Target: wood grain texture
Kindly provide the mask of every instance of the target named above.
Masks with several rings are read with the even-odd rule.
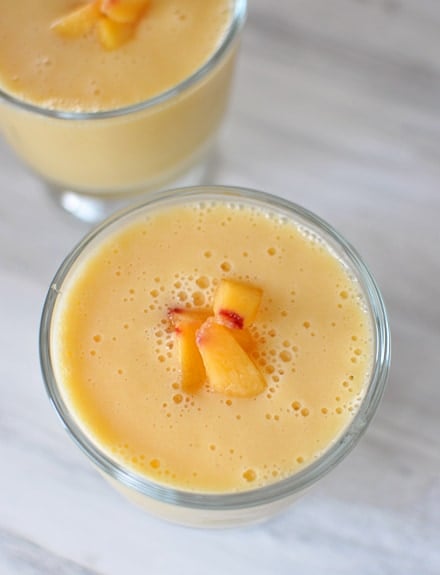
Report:
[[[210,182],[249,186],[283,196],[312,209],[339,229],[358,249],[378,280],[387,303],[393,336],[393,362],[389,385],[375,420],[355,451],[314,490],[284,514],[263,525],[238,531],[203,532],[174,527],[148,516],[125,502],[96,474],[64,432],[45,396],[38,363],[37,333],[43,299],[51,279],[63,257],[89,228],[56,209],[38,182],[0,141],[0,462],[0,574],[96,573],[104,575],[158,573],[307,573],[433,575],[440,572],[440,413],[440,255],[438,226],[440,212],[440,4],[435,0],[296,0],[251,0],[230,110],[220,136]]]

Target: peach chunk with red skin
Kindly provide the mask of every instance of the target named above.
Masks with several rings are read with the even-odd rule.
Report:
[[[215,392],[230,396],[246,398],[253,397],[263,392],[266,386],[264,378],[250,357],[234,337],[232,330],[217,322],[215,318],[209,317],[197,331],[196,336],[196,343],[204,364],[209,386]]]
[[[196,343],[196,333],[208,316],[207,312],[196,310],[188,310],[181,308],[173,308],[168,311],[168,317],[175,333],[180,366],[180,386],[183,392],[188,393],[194,393],[206,382],[206,375],[204,365]]]
[[[101,0],[100,10],[104,14],[111,20],[114,22],[124,24],[134,24],[140,19],[150,0]]]
[[[95,1],[81,6],[61,17],[53,23],[51,27],[60,35],[64,37],[75,38],[89,33],[94,27],[98,20],[100,15],[99,2],[96,0]]]
[[[262,298],[262,290],[257,287],[244,283],[233,280],[222,279],[215,293],[213,306],[214,314],[218,321],[232,329],[243,329],[248,327],[254,320],[257,314]]]

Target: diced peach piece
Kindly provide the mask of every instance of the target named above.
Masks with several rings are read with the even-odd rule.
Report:
[[[98,21],[100,14],[98,1],[94,1],[79,7],[68,13],[54,22],[51,27],[53,29],[62,36],[73,38],[88,34],[91,31]]]
[[[233,336],[242,348],[248,353],[251,351],[254,346],[254,340],[250,332],[246,329],[234,329],[228,328]]]
[[[246,398],[255,396],[264,391],[266,384],[262,375],[247,353],[243,349],[234,337],[230,329],[219,323],[212,317],[207,319],[197,332],[196,339],[197,345],[203,360],[209,385],[213,391],[230,396]]]
[[[132,36],[134,31],[132,24],[129,24],[116,22],[102,15],[98,22],[98,36],[102,46],[108,50],[113,50],[119,47],[128,41]]]
[[[204,365],[196,343],[196,333],[207,317],[207,312],[203,312],[198,310],[185,310],[181,308],[174,308],[169,310],[168,316],[175,333],[176,337],[180,367],[180,385],[182,390],[186,393],[195,393],[206,380],[206,375]]]
[[[222,279],[215,294],[213,308],[216,318],[222,323],[233,329],[243,329],[253,322],[257,314],[260,304],[262,296],[262,291],[260,288],[247,284],[227,279]]]
[[[136,23],[140,18],[143,12],[149,3],[149,0],[101,0],[101,4],[100,8],[101,12],[110,18],[112,21],[120,23]]]

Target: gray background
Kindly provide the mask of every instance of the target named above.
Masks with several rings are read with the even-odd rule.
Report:
[[[375,420],[357,448],[338,468],[292,508],[264,525],[231,531],[199,531],[172,526],[146,515],[123,500],[93,469],[63,431],[45,395],[39,369],[37,335],[41,306],[51,279],[62,258],[89,228],[58,210],[33,178],[0,140],[0,515],[0,574],[45,574],[242,573],[432,574],[440,572],[439,536],[440,528],[439,384],[440,330],[440,257],[438,223],[440,208],[440,3],[436,0],[252,0],[230,110],[219,139],[211,181],[259,188],[294,200],[327,219],[357,247],[378,280],[387,303],[393,335],[393,365],[389,385]]]

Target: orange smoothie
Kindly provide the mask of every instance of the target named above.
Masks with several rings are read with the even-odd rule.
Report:
[[[116,48],[108,49],[101,44],[97,24],[74,37],[56,32],[56,23],[78,6],[88,6],[86,1],[75,4],[70,0],[16,0],[0,0],[0,128],[11,145],[26,162],[50,182],[84,193],[101,194],[122,193],[154,186],[173,177],[195,159],[213,135],[224,113],[229,91],[236,46],[237,9],[244,11],[244,3],[227,0],[150,0],[132,27],[128,40]],[[99,18],[106,18],[98,9]]]
[[[54,311],[51,330],[52,364],[64,401],[88,439],[119,465],[156,483],[189,492],[222,494],[241,492],[270,485],[297,474],[322,456],[341,436],[356,414],[370,380],[374,354],[372,320],[364,294],[357,280],[327,242],[292,217],[243,201],[230,202],[223,200],[190,201],[174,206],[163,206],[117,227],[84,252],[64,281]],[[266,389],[253,397],[236,397],[213,391],[204,380],[193,394],[180,389],[180,368],[175,335],[169,324],[169,309],[211,311],[215,294],[222,278],[246,283],[262,290],[261,305],[248,330],[253,342],[248,355],[263,377]]]

